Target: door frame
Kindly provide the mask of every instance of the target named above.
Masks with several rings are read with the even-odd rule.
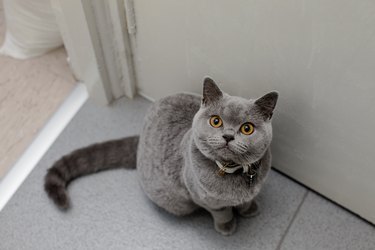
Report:
[[[132,1],[113,0],[109,1],[95,0],[52,0],[51,2],[69,58],[68,59],[73,72],[78,81],[82,82],[86,86],[90,97],[100,104],[109,104],[115,99],[125,95],[130,98],[134,97],[136,93],[136,80],[133,61],[131,40],[131,36],[135,34],[135,23],[127,20],[126,6],[132,11]],[[130,23],[132,30],[128,33],[128,27]]]

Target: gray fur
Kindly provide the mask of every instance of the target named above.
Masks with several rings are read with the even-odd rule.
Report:
[[[203,98],[189,94],[178,94],[164,98],[154,103],[146,115],[143,130],[139,138],[137,154],[137,167],[140,183],[147,196],[159,206],[171,213],[180,216],[189,214],[202,207],[209,211],[213,217],[215,229],[224,235],[230,235],[235,231],[236,225],[233,209],[243,216],[248,217],[256,215],[258,211],[258,207],[254,199],[259,192],[269,171],[271,164],[270,144],[272,139],[271,117],[278,97],[277,92],[272,92],[256,100],[249,100],[239,97],[231,96],[221,91],[212,79],[206,78],[204,82]],[[218,168],[214,161],[233,162],[240,164],[249,164],[261,160],[256,183],[250,187],[242,175],[237,173],[221,176],[217,174]],[[63,192],[66,197],[65,188],[69,180],[61,181],[57,172],[72,171],[72,168],[62,167],[57,163],[49,171],[46,178],[46,189],[50,197],[62,208],[58,192]],[[134,155],[136,142],[134,138],[129,147],[123,146],[105,154]],[[239,132],[241,125],[250,121],[255,127],[254,133],[250,135],[245,135]],[[219,128],[214,128],[208,123],[212,115],[219,115],[223,121],[223,126]],[[92,162],[93,167],[86,166],[78,176],[106,168]],[[229,136],[235,138],[228,142],[222,136]],[[76,160],[77,170],[82,162]],[[116,165],[121,165],[121,161],[117,161]]]
[[[202,104],[200,98],[194,95],[180,94],[164,98],[153,105],[146,116],[144,127],[139,141],[137,167],[141,184],[148,197],[161,207],[176,215],[185,215],[191,213],[199,207],[203,207],[212,213],[215,223],[215,228],[225,235],[234,232],[235,225],[232,208],[245,206],[249,208],[254,198],[259,192],[270,168],[271,162],[270,145],[272,137],[272,130],[270,118],[273,110],[270,106],[274,108],[277,100],[277,93],[273,92],[257,100],[249,100],[239,97],[230,96],[221,92],[213,81],[206,79],[204,83],[204,94]],[[242,164],[255,162],[262,158],[257,184],[249,188],[244,178],[237,174],[228,174],[223,177],[217,175],[218,168],[214,162],[215,160],[232,161]],[[255,126],[255,132],[249,136],[239,133],[239,129],[242,124],[251,121]],[[212,115],[218,115],[224,120],[224,127],[216,129],[209,125],[208,121]],[[229,143],[233,152],[225,148],[226,141],[222,136],[227,133],[232,133],[235,139]],[[267,103],[267,108],[259,105]],[[243,214],[248,212],[242,209]],[[226,227],[227,223],[232,226]]]

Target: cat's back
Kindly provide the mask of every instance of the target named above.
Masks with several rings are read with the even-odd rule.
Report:
[[[158,172],[157,169],[162,168],[166,171],[169,171],[169,164],[176,165],[181,159],[180,148],[180,144],[183,137],[188,130],[191,129],[194,116],[200,107],[200,98],[198,95],[181,93],[169,96],[156,101],[150,108],[147,113],[145,118],[143,128],[140,137],[139,145],[137,155],[139,168],[151,168]]]
[[[150,107],[145,118],[144,128],[143,132],[154,131],[164,132],[175,135],[185,132],[190,128],[195,114],[199,110],[200,106],[201,97],[198,95],[183,93],[168,96],[157,101]],[[165,136],[167,134],[162,134]]]
[[[185,187],[181,183],[181,172],[183,161],[180,145],[183,138],[186,133],[191,127],[194,116],[199,109],[201,99],[199,96],[191,94],[178,94],[166,97],[156,102],[151,106],[146,115],[143,128],[140,137],[137,155],[137,167],[140,183],[148,197],[161,207],[174,214],[187,214],[193,211],[196,207],[190,200],[188,192]]]

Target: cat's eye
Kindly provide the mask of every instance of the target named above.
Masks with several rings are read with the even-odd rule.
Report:
[[[242,125],[240,129],[241,133],[245,134],[246,135],[251,135],[254,131],[254,126],[250,123],[246,123]]]
[[[212,116],[209,121],[210,125],[215,128],[217,128],[221,127],[223,123],[220,117],[215,115],[216,116]]]

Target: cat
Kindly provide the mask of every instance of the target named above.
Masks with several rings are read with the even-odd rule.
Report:
[[[215,230],[224,235],[231,235],[236,230],[236,218],[233,210],[237,211],[241,216],[250,217],[257,215],[259,211],[258,206],[254,199],[259,192],[270,169],[271,163],[270,145],[272,138],[272,116],[279,94],[273,91],[255,100],[228,95],[222,91],[212,79],[207,77],[203,83],[203,97],[192,94],[176,94],[162,99],[154,103],[146,114],[142,133],[138,136],[134,136],[93,145],[74,151],[58,160],[48,171],[45,178],[45,191],[58,207],[68,210],[70,203],[66,188],[69,182],[80,176],[107,169],[120,167],[129,168],[136,167],[142,189],[152,201],[170,213],[180,216],[187,215],[200,208],[204,208],[212,215]]]

